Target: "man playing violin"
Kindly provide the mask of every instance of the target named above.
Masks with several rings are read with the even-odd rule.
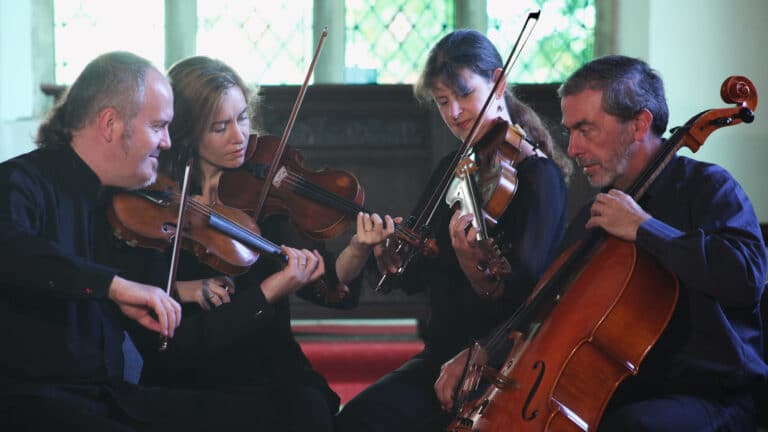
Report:
[[[174,429],[193,430],[234,429],[245,425],[257,430],[262,420],[247,414],[250,407],[264,404],[264,400],[211,393],[174,391],[132,385],[123,380],[124,364],[122,347],[125,321],[136,322],[150,331],[155,336],[173,337],[181,319],[180,305],[160,288],[125,279],[113,268],[96,263],[96,251],[107,225],[103,191],[104,187],[137,188],[151,183],[156,176],[159,153],[171,146],[168,127],[173,117],[173,94],[167,79],[146,60],[130,53],[114,52],[103,55],[90,62],[39,129],[37,139],[40,148],[0,164],[0,241],[7,252],[0,270],[0,345],[4,346],[0,367],[0,428],[7,430],[51,430],[58,429],[116,431]]]
[[[602,416],[600,431],[755,431],[754,385],[768,376],[768,368],[762,359],[759,302],[766,276],[766,252],[753,207],[739,184],[722,167],[675,155],[638,202],[625,192],[651,163],[667,140],[661,138],[667,126],[668,112],[662,80],[644,61],[622,56],[608,56],[591,61],[573,74],[560,88],[562,123],[570,134],[568,151],[577,161],[591,184],[602,191],[570,222],[562,250],[586,236],[597,227],[616,237],[634,243],[654,257],[662,266],[676,274],[680,284],[679,297],[670,321],[634,376],[630,376],[618,386]],[[440,379],[456,384],[461,369],[447,364]],[[438,395],[449,405],[453,396],[449,392]]]

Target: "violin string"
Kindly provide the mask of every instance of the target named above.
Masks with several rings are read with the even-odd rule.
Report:
[[[347,201],[335,194],[329,192],[312,183],[307,181],[302,177],[289,172],[288,177],[292,179],[289,183],[298,187],[303,187],[307,190],[318,191],[320,195],[324,195],[326,200]],[[227,216],[217,213],[218,216],[223,219],[236,229],[243,235],[258,239],[258,241],[266,243],[270,248],[279,249],[280,247]],[[419,237],[410,230],[404,228],[399,224],[395,224],[395,234],[406,241],[413,242],[417,241]],[[192,210],[197,211],[203,215],[210,217],[215,210],[210,207],[195,200],[189,200],[188,204]],[[371,212],[353,203],[347,207],[353,209],[350,213],[356,213],[359,211]],[[174,198],[179,199],[179,194],[174,192]]]
[[[301,176],[293,173],[290,172],[286,177],[287,183],[297,189],[309,194],[314,198],[330,206],[334,206],[338,210],[350,213],[356,213],[361,211],[368,212],[365,208],[360,206],[355,203],[325,189],[307,180]]]
[[[209,206],[192,199],[188,203],[190,209],[194,210],[205,216],[209,217],[215,212],[218,216],[229,224],[233,228],[239,232],[244,236],[247,236],[256,239],[258,243],[263,243],[274,249],[280,249],[280,247],[267,239],[261,236],[249,228],[244,226],[230,217],[217,212]],[[178,198],[178,194],[173,193],[177,199]]]
[[[307,180],[301,176],[288,171],[288,175],[285,178],[288,185],[293,187],[294,190],[301,191],[315,199],[323,204],[328,204],[335,207],[338,211],[344,211],[348,214],[355,214],[359,212],[371,213],[371,211],[354,203],[315,184]],[[395,231],[403,238],[414,241],[417,237],[411,232],[405,231],[399,224],[395,224]]]

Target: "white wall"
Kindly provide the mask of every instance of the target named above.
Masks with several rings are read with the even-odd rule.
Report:
[[[24,1],[0,0],[0,161],[34,148],[33,139],[41,113],[34,112],[36,97],[40,91],[35,78],[38,74],[33,69],[33,28],[32,15],[34,2]]]
[[[618,53],[642,58],[659,71],[665,82],[671,117],[670,126],[680,125],[699,112],[709,109],[727,107],[718,94],[724,79],[731,75],[744,75],[754,83],[759,93],[768,98],[768,34],[764,26],[768,19],[768,0],[741,0],[737,2],[727,2],[720,0],[618,0],[616,45]],[[768,169],[768,99],[758,102],[755,123],[722,128],[714,132],[696,155],[685,149],[681,154],[721,165],[730,171],[742,185],[753,202],[759,221],[768,223],[768,179],[765,174]]]

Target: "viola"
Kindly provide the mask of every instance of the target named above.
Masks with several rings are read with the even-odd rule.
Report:
[[[548,269],[524,305],[492,335],[487,344],[489,353],[512,340],[512,346],[497,371],[472,362],[477,347],[472,346],[463,378],[478,372],[491,383],[477,399],[471,400],[468,395],[476,389],[460,381],[456,392],[457,415],[447,430],[455,432],[500,431],[514,430],[523,431],[579,431],[596,429],[607,404],[619,384],[630,375],[635,375],[645,357],[668,324],[678,300],[679,284],[676,276],[664,268],[648,254],[632,244],[595,229],[587,239],[565,251]],[[711,133],[722,127],[752,122],[757,102],[757,90],[746,77],[735,76],[727,78],[721,87],[721,96],[726,103],[735,103],[736,107],[708,110],[694,116],[684,126],[677,128],[637,179],[625,192],[637,202],[680,148],[685,146],[696,152]]]
[[[536,147],[526,141],[525,131],[517,125],[512,125],[502,119],[498,119],[491,128],[474,146],[476,150],[475,157],[462,160],[456,170],[455,177],[446,194],[445,201],[451,207],[459,206],[463,214],[476,211],[472,214],[481,214],[487,228],[494,228],[514,197],[518,186],[516,165],[522,160],[536,152]],[[476,173],[475,191],[469,189],[468,175]]]
[[[526,132],[518,125],[512,125],[499,118],[490,129],[474,146],[475,151],[459,163],[454,178],[445,195],[445,201],[450,207],[459,211],[460,215],[470,214],[483,216],[473,218],[472,225],[477,232],[476,239],[486,258],[483,262],[478,263],[478,268],[485,268],[493,278],[499,280],[511,273],[511,266],[505,256],[507,252],[499,247],[500,242],[489,234],[512,201],[517,191],[518,183],[516,165],[525,158],[538,152],[536,145],[527,142]]]
[[[289,259],[278,246],[261,236],[257,225],[246,213],[238,209],[218,204],[210,206],[189,199],[185,210],[184,225],[180,231],[176,225],[181,195],[175,182],[165,177],[159,177],[155,184],[145,189],[119,192],[113,195],[111,204],[108,210],[108,218],[117,237],[135,246],[166,250],[177,235],[181,234],[183,248],[191,251],[203,262],[216,270],[229,275],[242,274],[255,263],[261,254],[267,254],[285,262]]]

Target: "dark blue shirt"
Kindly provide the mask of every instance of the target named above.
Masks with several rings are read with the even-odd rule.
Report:
[[[94,263],[94,249],[99,237],[94,233],[104,233],[97,225],[106,221],[100,199],[100,184],[97,176],[76,154],[70,147],[58,150],[36,150],[0,164],[0,246],[4,250],[0,276],[0,341],[4,353],[0,358],[0,383],[23,385],[32,382],[87,383],[121,380],[123,373],[121,316],[114,303],[106,299],[108,288],[115,274],[114,269]]]
[[[757,219],[749,199],[736,180],[724,168],[677,155],[651,186],[639,203],[652,217],[641,225],[638,231],[636,244],[648,252],[680,279],[680,295],[672,319],[640,368],[638,377],[627,380],[627,385],[643,388],[642,392],[685,391],[717,392],[727,389],[742,389],[768,376],[768,368],[762,359],[761,324],[758,304],[766,277],[766,251]],[[586,234],[584,226],[589,216],[590,202],[573,221],[566,235],[566,245]]]

